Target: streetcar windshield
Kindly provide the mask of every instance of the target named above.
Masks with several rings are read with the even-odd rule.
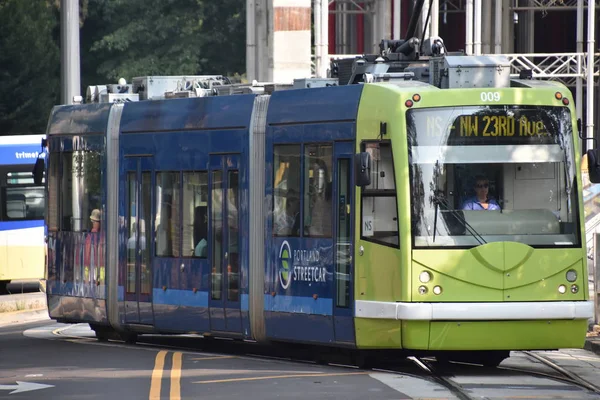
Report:
[[[507,241],[520,242],[536,247],[574,247],[580,244],[572,120],[568,109],[564,107],[510,106],[465,106],[408,110],[407,116],[413,244],[415,248],[434,247],[471,247],[490,242]]]

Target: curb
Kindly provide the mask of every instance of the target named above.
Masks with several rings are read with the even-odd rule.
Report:
[[[0,326],[12,325],[33,322],[46,320],[50,320],[47,308],[39,308],[39,309],[19,311],[14,312],[0,313]]]
[[[587,338],[584,345],[584,349],[592,352],[598,355],[600,355],[600,337],[598,338]]]
[[[29,311],[47,308],[46,293],[36,292],[38,293],[32,293],[8,295],[4,295],[0,296],[0,314],[4,314],[22,311]]]

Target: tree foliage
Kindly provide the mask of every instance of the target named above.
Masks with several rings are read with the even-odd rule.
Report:
[[[156,75],[194,75],[207,74],[242,75],[245,70],[245,0],[80,0],[80,42],[82,95],[87,86],[115,82],[122,76],[129,81],[135,76]],[[52,106],[60,102],[60,0],[0,0],[0,133],[44,131]]]
[[[85,43],[90,62],[85,65],[95,69],[89,76],[102,77],[114,82],[122,76],[129,80],[134,76],[155,75],[184,75],[222,73],[226,74],[241,73],[245,68],[245,19],[244,0],[96,0],[88,3],[88,16],[84,24],[84,33],[90,34]]]
[[[28,1],[16,0],[0,0],[0,134],[15,133],[44,132],[50,110],[57,102],[60,91],[59,86],[60,73],[59,50],[55,40],[55,29],[57,25],[56,12],[50,2],[41,0]]]

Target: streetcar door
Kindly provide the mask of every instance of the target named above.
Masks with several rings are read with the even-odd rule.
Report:
[[[152,287],[151,252],[152,246],[151,235],[151,205],[152,187],[151,183],[153,166],[151,157],[126,157],[127,179],[127,217],[126,221],[127,243],[125,286],[125,323],[154,325],[152,306]]]
[[[240,302],[240,230],[241,218],[240,214],[239,171],[239,155],[212,155],[210,161],[210,234],[209,254],[211,269],[211,285],[209,302],[211,331],[218,331],[236,333],[242,333]]]
[[[355,340],[353,318],[353,250],[354,190],[352,172],[353,143],[335,143],[334,154],[334,199],[335,203],[334,232],[334,258],[335,284],[334,323],[335,341],[353,343]]]

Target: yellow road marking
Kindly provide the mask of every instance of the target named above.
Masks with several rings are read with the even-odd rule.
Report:
[[[170,400],[180,400],[181,398],[180,380],[181,376],[182,356],[182,352],[175,352],[173,355],[173,359],[171,375]]]
[[[149,396],[149,400],[159,400],[161,392],[161,382],[163,373],[163,369],[167,352],[163,350],[158,353],[156,357],[154,369],[152,373],[151,384]]]
[[[361,375],[365,375],[371,373],[366,371],[365,372],[343,373],[328,373],[306,374],[295,374],[285,375],[269,376],[259,377],[237,378],[217,380],[203,381],[197,381],[192,383],[204,384],[215,383],[226,383],[231,382],[252,381],[256,380],[279,379],[289,378],[310,377],[319,377],[340,376]]]
[[[234,356],[215,356],[214,357],[210,357],[194,358],[190,359],[194,361],[203,360],[208,360],[221,359],[225,359],[238,358]]]

